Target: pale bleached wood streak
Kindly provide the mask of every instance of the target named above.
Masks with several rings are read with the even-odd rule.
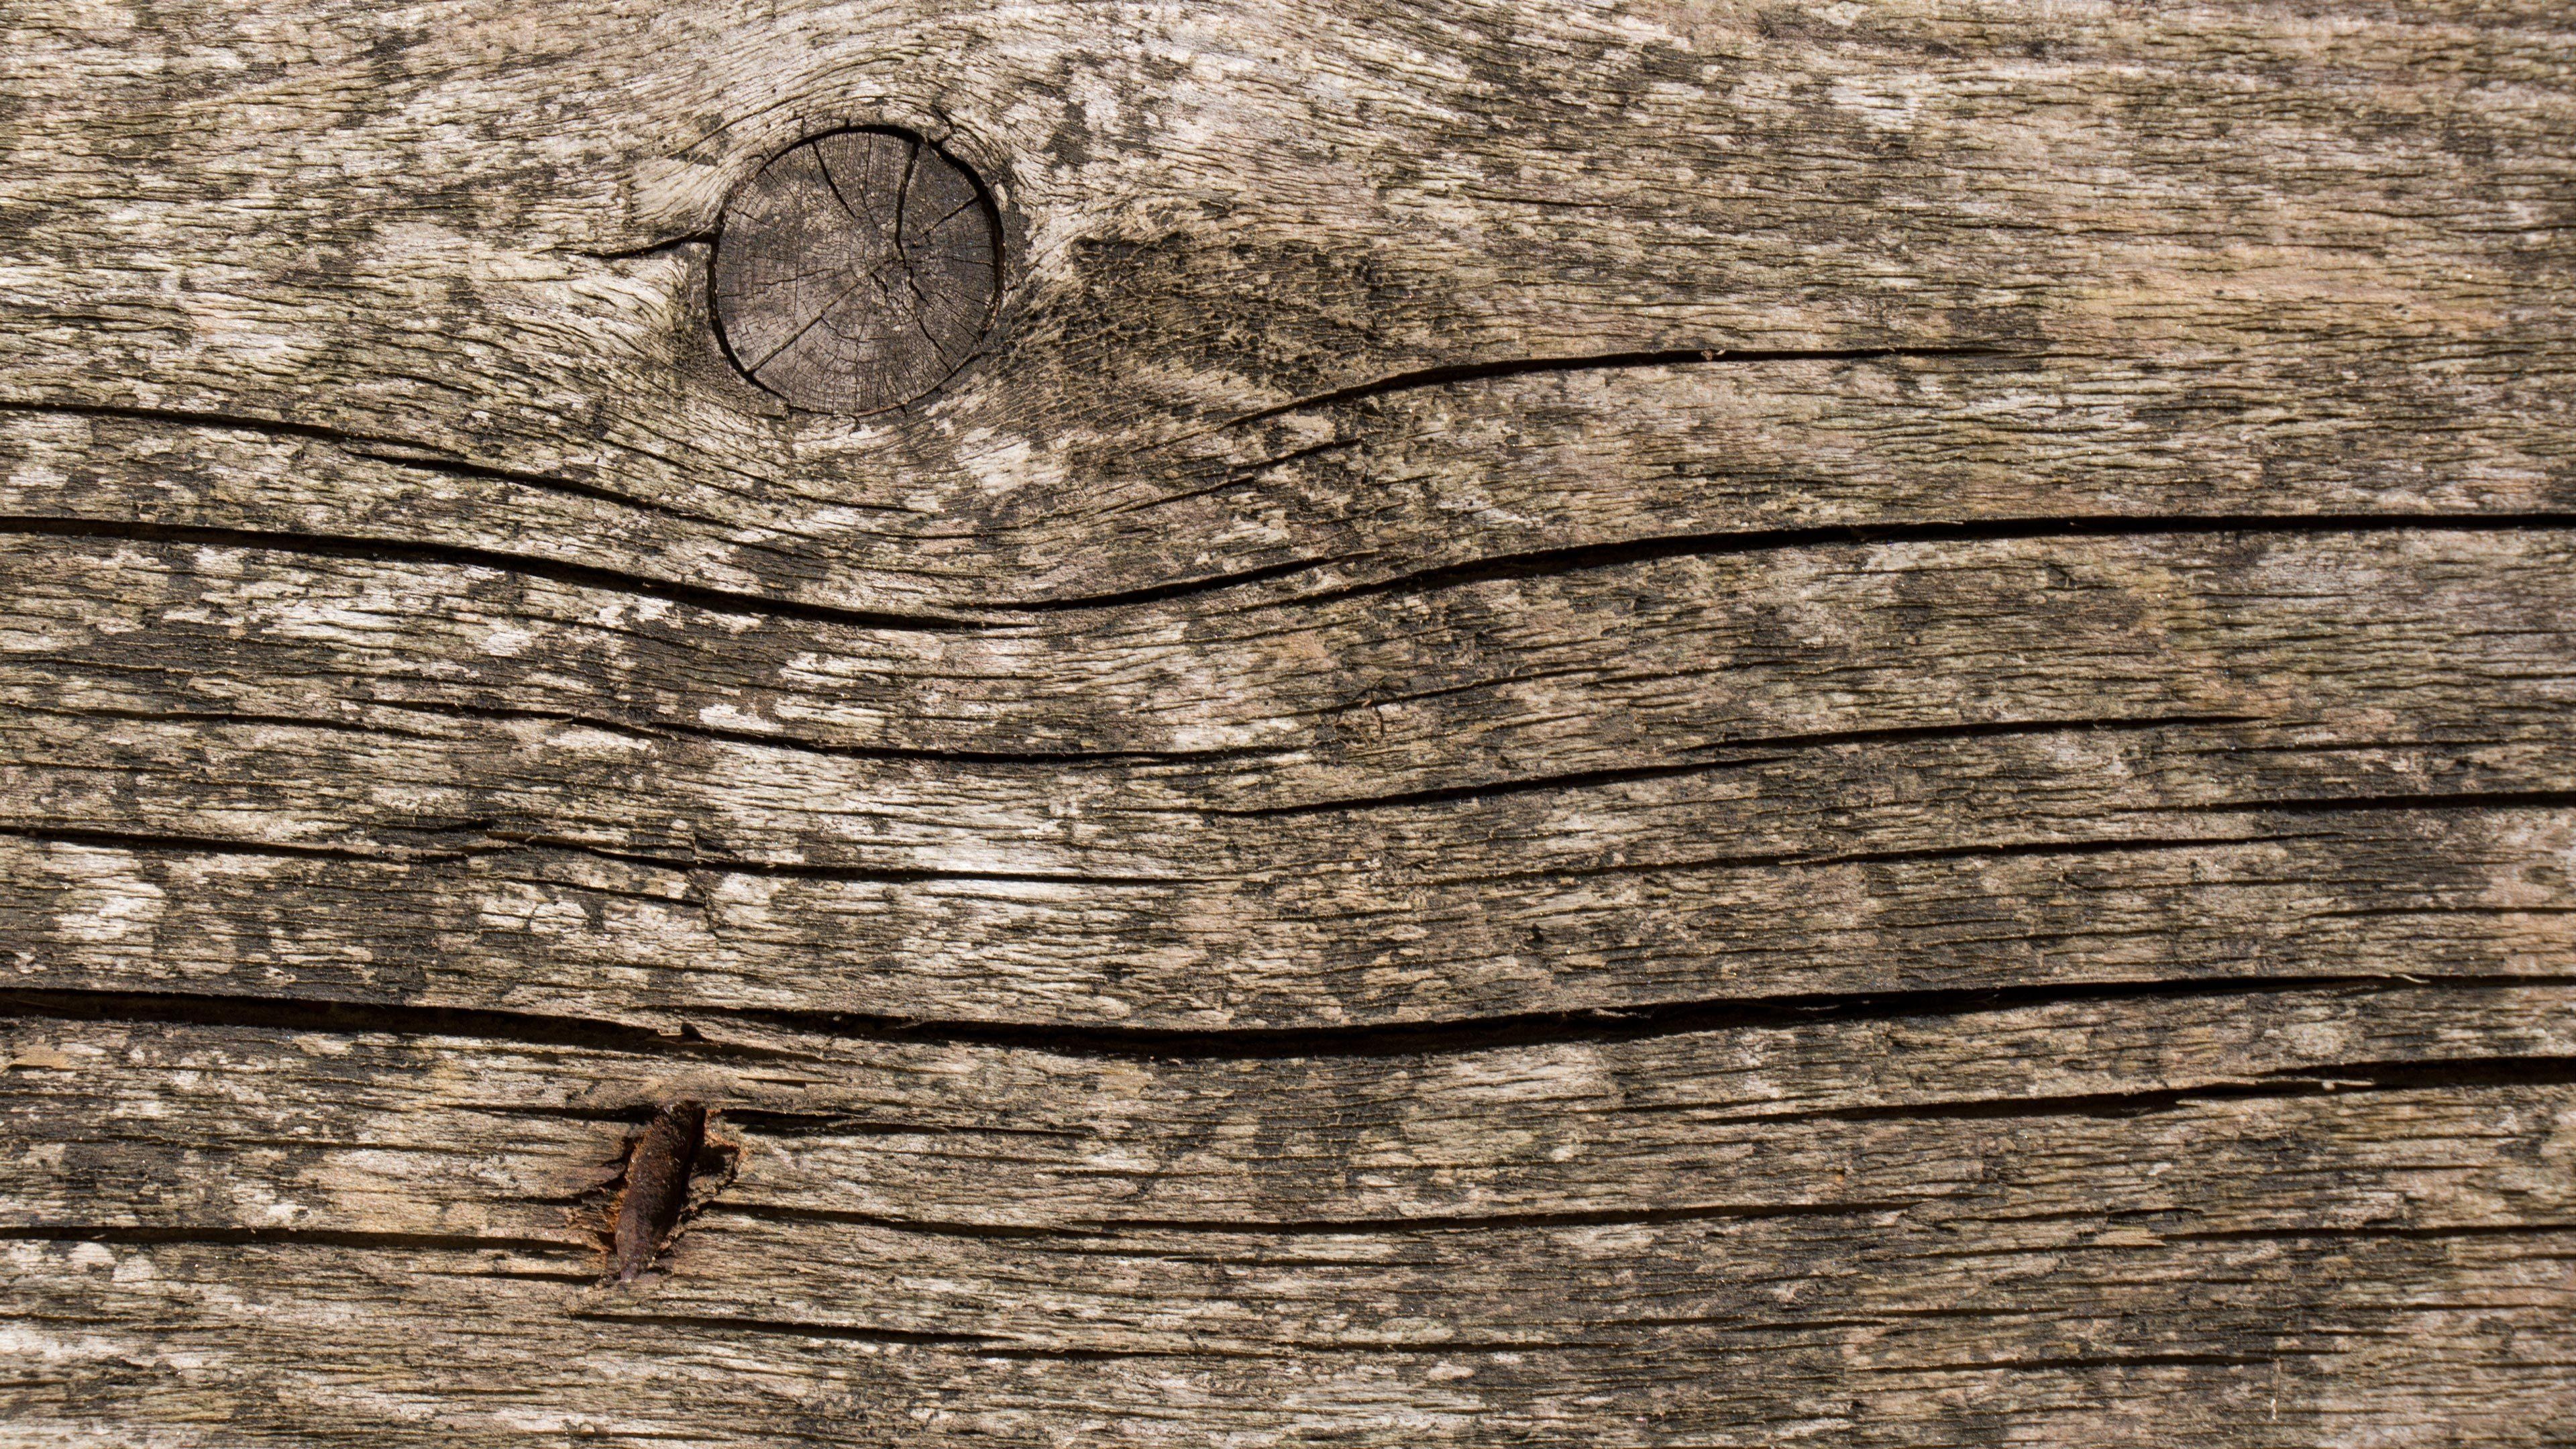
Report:
[[[1605,3],[454,6],[109,1],[0,16],[0,1201],[0,1440],[32,1444],[2557,1444],[2576,1437],[2576,439],[2575,36],[2562,6]],[[739,374],[714,325],[727,199],[802,141],[864,127],[926,137],[990,186],[1000,304],[942,314],[933,361],[798,410]],[[621,1141],[677,1097],[707,1102],[737,1170],[638,1284],[601,1284]]]

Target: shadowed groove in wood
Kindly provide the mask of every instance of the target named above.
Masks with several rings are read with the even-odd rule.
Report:
[[[0,827],[0,838],[118,850],[299,859],[356,861],[428,860],[455,861],[510,848],[506,845],[487,847],[432,848],[405,852],[365,850],[290,842],[272,842],[137,831],[91,829],[76,827]]]
[[[1642,540],[1544,551],[1445,566],[1384,580],[1256,601],[1244,607],[1285,610],[1377,596],[1429,593],[1498,580],[1584,573],[1665,559],[1899,544],[2062,539],[2560,531],[2576,527],[2576,512],[2476,513],[2097,516],[1987,520],[1911,525],[1848,525]],[[1021,602],[955,601],[947,614],[885,613],[676,582],[524,554],[428,541],[52,516],[0,515],[0,536],[127,539],[343,558],[408,561],[492,570],[682,603],[722,613],[819,622],[898,632],[956,633],[1019,627],[1014,616],[1109,610],[1193,598],[1291,577],[1346,561],[1340,558],[1309,559],[1099,595]]]
[[[695,1315],[591,1311],[573,1313],[574,1318],[641,1328],[710,1330],[723,1332],[796,1336],[821,1340],[901,1345],[959,1346],[984,1351],[1002,1346],[1009,1341],[988,1335],[916,1332],[783,1320],[771,1320],[721,1315]]]
[[[2576,1221],[2426,1226],[2386,1225],[2314,1225],[2289,1228],[2263,1228],[2207,1230],[2167,1229],[2158,1235],[2173,1241],[2278,1241],[2314,1238],[2377,1238],[2431,1240],[2453,1238],[2504,1237],[2508,1238],[2576,1235]]]
[[[1777,762],[1750,752],[1920,741],[1969,740],[2031,735],[2272,725],[2276,722],[2252,715],[2188,715],[1977,721],[1955,724],[1740,737],[1692,746],[1685,753],[1720,754],[1725,758],[1485,782],[1388,796],[1259,807],[1207,808],[1207,816],[1259,819],[1442,803],[1685,776]],[[837,758],[916,761],[1042,769],[1125,764],[1187,764],[1274,760],[1300,753],[1297,746],[1143,750],[1042,750],[1014,751],[843,744],[779,732],[721,728],[675,720],[640,722],[568,711],[401,698],[367,698],[360,708],[451,718],[500,721],[530,720],[568,723],[648,740],[699,739]],[[144,710],[102,706],[56,707],[10,702],[0,709],[65,718],[300,728],[355,734],[407,734],[356,719],[205,710]]]
[[[648,1055],[761,1059],[782,1055],[753,1045],[712,1042],[632,1024],[517,1011],[418,1005],[400,1002],[174,992],[158,993],[0,990],[0,1018],[146,1022],[161,1024],[223,1026],[354,1035],[378,1033],[503,1041],[526,1045],[558,1045]]]
[[[1845,1121],[1962,1121],[2079,1116],[2126,1118],[2171,1111],[2198,1102],[2337,1096],[2368,1092],[2499,1085],[2564,1085],[2576,1082],[2576,1057],[2518,1057],[2405,1063],[2328,1063],[2276,1072],[2263,1081],[2158,1090],[2060,1096],[2001,1097],[1803,1111],[1749,1112],[1715,1120],[1742,1122]]]
[[[2068,857],[2204,850],[2234,846],[2284,843],[2306,837],[2269,834],[2227,837],[2123,837],[2091,841],[2025,840],[1897,850],[1786,852],[1758,855],[1684,857],[1655,861],[1574,867],[1545,872],[1499,872],[1427,879],[1426,883],[1450,886],[1477,886],[1546,879],[1574,879],[1768,867],[1810,868],[1926,861]],[[2576,805],[2576,792],[2534,792],[2516,797],[2408,796],[2361,800],[2350,805],[2351,812],[2460,809],[2483,810],[2520,805]],[[2346,802],[2326,799],[2278,804],[2234,802],[2205,811],[2191,806],[2189,813],[2336,813]]]
[[[1292,608],[1363,598],[1429,593],[1497,580],[1552,577],[1684,557],[1714,557],[1775,551],[1902,544],[2174,536],[2369,534],[2387,532],[2482,532],[2576,529],[2576,511],[2505,514],[2426,514],[2099,515],[1879,525],[1849,525],[1633,540],[1495,557],[1263,602],[1259,607]]]
[[[839,1040],[1027,1049],[1064,1057],[1151,1061],[1429,1058],[1534,1045],[1641,1041],[1673,1036],[1857,1022],[1974,1017],[2057,1003],[2260,998],[2304,991],[2500,990],[2576,984],[2576,976],[2537,973],[2487,976],[2319,976],[2091,982],[1985,989],[1904,990],[1670,1001],[1625,1007],[1331,1027],[1225,1029],[1133,1027],[869,1016],[860,1013],[690,1007],[672,1014],[712,1024],[731,1020]],[[793,1059],[795,1048],[704,1037],[627,1023],[508,1010],[346,998],[21,989],[0,990],[0,1017],[218,1025],[315,1032],[444,1036],[655,1055]]]
[[[351,707],[463,720],[557,722],[655,741],[694,739],[753,746],[838,759],[917,761],[1051,770],[1101,765],[1205,763],[1275,759],[1295,752],[1292,748],[1242,747],[1154,750],[1040,750],[1016,751],[861,745],[811,739],[787,733],[723,728],[669,719],[645,723],[571,711],[397,698],[369,698]],[[298,728],[362,735],[391,735],[422,739],[445,738],[427,731],[405,731],[357,719],[206,710],[149,710],[99,706],[61,708],[12,702],[0,709],[62,718]]]
[[[559,850],[610,861],[665,869],[790,880],[885,884],[976,882],[1071,885],[1134,889],[1236,882],[1243,877],[943,870],[925,868],[813,865],[693,854],[667,855],[605,847],[540,833],[502,829],[494,821],[477,821],[413,834],[472,836],[475,843],[454,847],[402,847],[380,850],[67,827],[0,827],[0,838],[130,851],[385,863],[445,863],[504,857],[519,851]],[[2102,856],[2200,850],[2295,841],[2305,836],[2272,834],[2255,836],[2119,837],[2097,840],[2025,840],[1881,851],[1790,851],[1728,856],[1704,856],[1456,876],[1424,875],[1423,885],[1455,887],[1530,881],[1763,868],[1811,868],[1920,861]],[[2576,793],[2525,792],[2506,794],[2364,798],[2347,806],[2351,812],[2498,808],[2576,804]],[[2348,808],[2342,800],[2236,803],[2181,813],[2254,813],[2329,814]],[[1673,773],[1700,774],[1713,767],[1696,766]],[[1359,808],[1336,804],[1336,813]]]
[[[980,1359],[1076,1362],[1236,1360],[1290,1367],[1301,1354],[1320,1352],[1367,1356],[1385,1355],[1446,1360],[1457,1356],[1583,1354],[1604,1353],[1603,1345],[1519,1339],[1480,1341],[1448,1338],[1419,1340],[1281,1339],[1269,1351],[1201,1346],[1142,1349],[1075,1348],[1035,1345],[1000,1336],[917,1332],[821,1322],[713,1314],[697,1315],[596,1311],[575,1315],[600,1323],[851,1342],[963,1347]],[[2232,1359],[2214,1355],[2153,1355],[2117,1360],[2064,1360],[2068,1363],[2173,1364],[2271,1363],[2273,1359]],[[1777,1331],[1798,1331],[1785,1323]],[[2015,1368],[2027,1365],[2006,1363],[1998,1367]]]
[[[929,1223],[864,1214],[770,1204],[728,1204],[719,1210],[722,1214],[781,1222],[848,1223],[931,1235],[1014,1239],[1037,1238],[1115,1242],[1118,1238],[1157,1234],[1280,1237],[1343,1237],[1480,1233],[1656,1225],[1712,1221],[1868,1217],[1900,1212],[1920,1205],[1907,1199],[1789,1203],[1705,1203],[1646,1209],[1292,1220],[1244,1219],[1121,1218],[1038,1229],[993,1231],[973,1224]]]
[[[1922,740],[1963,740],[2096,731],[2141,731],[2267,724],[2261,717],[2211,714],[2085,719],[1977,721],[1963,724],[1745,737],[1693,746],[1691,753],[1726,752],[1725,758],[1492,781],[1383,796],[1207,811],[1210,815],[1277,818],[1441,804],[1557,790],[1581,789],[1753,767],[1787,758],[1753,753]]]
[[[128,1245],[278,1245],[344,1248],[370,1252],[504,1252],[516,1254],[557,1255],[586,1251],[572,1233],[560,1239],[467,1235],[375,1232],[301,1227],[253,1228],[199,1227],[154,1227],[70,1224],[0,1225],[0,1241],[94,1243]]]
[[[2270,798],[2137,807],[2137,813],[2206,814],[2244,813],[2260,814],[2319,815],[2346,813],[2427,811],[2469,811],[2524,808],[2557,808],[2576,806],[2576,789],[2511,791],[2470,791],[2412,794],[2361,794],[2315,798]]]

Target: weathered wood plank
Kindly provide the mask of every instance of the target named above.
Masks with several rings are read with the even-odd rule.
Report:
[[[1622,866],[1454,884],[1327,859],[1257,877],[1123,883],[1113,878],[831,879],[656,866],[537,848],[424,865],[83,841],[0,841],[0,907],[19,988],[264,996],[513,1011],[661,1025],[783,1012],[845,1012],[879,1019],[1240,1030],[1471,1020],[1486,1015],[1653,1009],[1851,993],[2069,988],[2091,983],[2576,974],[2564,870],[2576,823],[2565,810],[2207,816],[2200,842],[1933,849],[1930,857]],[[1649,811],[1636,825],[1723,830],[1726,819]]]
[[[105,2],[0,15],[0,1152],[0,1438],[32,1443],[677,1443],[2552,1444],[2570,1436],[2576,920],[2575,247],[2576,31],[2549,5],[1603,3],[509,6]],[[874,125],[926,136],[991,188],[1001,304],[971,357],[963,311],[903,377],[799,376],[852,419],[787,408],[720,345],[710,281],[742,273],[741,186],[800,141]],[[710,1105],[732,1172],[642,1283],[599,1285],[620,1142],[675,1098]]]
[[[2318,356],[2331,341],[2288,355],[1898,359],[1599,369],[1465,380],[1309,409],[1161,448],[1126,449],[1081,471],[1099,497],[1028,500],[1031,523],[986,525],[942,541],[904,510],[845,513],[798,495],[761,507],[731,498],[642,510],[579,480],[458,466],[371,435],[229,427],[101,413],[0,410],[0,514],[428,544],[625,572],[640,581],[720,586],[745,595],[918,610],[1117,595],[1119,590],[1293,569],[1297,588],[1318,591],[1486,559],[1655,540],[1756,541],[1785,531],[2151,519],[2567,515],[2576,505],[2560,414],[2567,362],[2542,349],[2426,356],[2408,375],[2441,379],[2441,394],[2408,400],[2353,382],[2357,367],[2384,368],[2386,343],[2358,356]],[[882,554],[885,596],[850,591],[851,560]],[[1047,491],[1041,478],[1015,482],[1007,495]]]
[[[928,1016],[1274,1025],[2149,974],[2564,971],[2562,829],[2571,659],[2558,533],[2033,540],[1788,550],[1465,584],[1402,601],[1354,598],[1254,627],[1143,605],[1085,629],[922,637],[632,605],[614,595],[420,565],[301,563],[128,544],[30,547],[14,677],[16,827],[68,851],[27,880],[28,938],[90,970],[170,979],[299,968],[336,994],[474,1005],[552,1000],[588,1014],[731,1004]],[[34,924],[62,889],[84,914],[117,891],[130,931]],[[423,862],[331,865],[299,848]],[[252,849],[187,863],[206,842]]]
[[[2069,1388],[2098,1408],[2156,1368],[2204,1374],[2144,1422],[2167,1435],[2254,1385],[2319,1414],[2365,1375],[2383,1423],[2469,1424],[2419,1377],[2436,1362],[2494,1379],[2503,1432],[2548,1432],[2546,1376],[2564,1372],[2570,1099],[2565,1086],[2471,1085],[2564,1075],[2576,1014],[2556,988],[2177,998],[1378,1057],[1192,1061],[1049,1056],[993,1046],[808,1043],[758,1060],[322,1030],[31,1022],[13,1034],[10,1136],[41,1148],[45,1182],[13,1186],[5,1233],[28,1272],[11,1295],[54,1366],[12,1387],[12,1408],[37,1419],[70,1364],[109,1350],[167,1362],[166,1318],[195,1322],[188,1402],[223,1404],[277,1369],[331,1283],[389,1274],[464,1302],[502,1345],[548,1321],[588,1374],[543,1385],[505,1370],[502,1396],[628,1433],[654,1419],[617,1363],[919,1344],[893,1384],[950,1359],[1057,1363],[1120,1406],[1112,1434],[1145,1435],[1164,1376],[1093,1378],[1103,1363],[1184,1365],[1265,1434],[1299,1431],[1259,1417],[1281,1373],[1445,1378],[1475,1392],[1474,1438],[1584,1405],[1643,1444],[1779,1413],[1778,1396],[1869,1384],[1889,1420],[1919,1433],[1921,1405],[1963,1392],[2017,1419]],[[678,1088],[796,1106],[737,1108],[744,1167],[645,1297],[596,1289],[600,1203],[576,1203],[615,1150],[619,1105]],[[989,1381],[951,1390],[952,1412],[1063,1414],[1065,1403]],[[215,1283],[299,1304],[279,1336],[200,1296]],[[432,1386],[476,1370],[451,1347],[430,1358]],[[208,1247],[248,1239],[250,1245],[210,1281]],[[811,1377],[777,1369],[752,1378],[793,1396]],[[379,1421],[362,1406],[327,1421],[349,1433]],[[38,1327],[77,1304],[76,1333]],[[1321,1203],[1372,1214],[1311,1220]]]
[[[2363,1432],[2401,1432],[2427,1442],[2547,1443],[2565,1428],[2563,1238],[2337,1242],[2239,1249],[2231,1297],[2255,1310],[2280,1280],[2335,1283],[2337,1301],[2304,1310],[2302,1337],[2262,1364],[2188,1351],[2093,1358],[2081,1349],[1985,1368],[1930,1364],[1855,1373],[1832,1329],[1742,1331],[1708,1354],[1444,1350],[1095,1358],[742,1325],[595,1322],[562,1314],[553,1260],[415,1249],[367,1252],[299,1245],[8,1243],[7,1295],[30,1350],[21,1420],[34,1443],[149,1427],[167,1436],[259,1442],[353,1439],[484,1444],[564,1434],[693,1444],[1016,1441],[1259,1444],[1350,1437],[1462,1443],[1750,1444],[1822,1433],[1860,1444],[1990,1441],[2022,1432],[2117,1445],[2241,1441],[2249,1424],[2281,1442],[2329,1442]],[[2472,1351],[2494,1360],[2472,1388],[2455,1367]],[[2084,1322],[2062,1336],[2114,1343],[2102,1326]],[[79,1288],[70,1308],[38,1290],[37,1283]],[[424,1288],[455,1308],[423,1313]],[[2195,1310],[2165,1316],[2185,1336]],[[420,1366],[393,1378],[375,1368],[393,1362]],[[2127,1270],[2109,1253],[2103,1279]]]
[[[2207,7],[2170,20],[2020,6],[1619,10],[1441,5],[1356,25],[1276,11],[777,12],[726,7],[579,19],[579,45],[533,42],[523,9],[460,13],[432,34],[352,12],[284,38],[254,12],[203,15],[203,38],[241,68],[172,67],[151,42],[98,25],[27,48],[31,106],[5,168],[23,229],[6,357],[18,401],[173,409],[321,427],[768,531],[727,549],[686,542],[664,569],[875,608],[967,591],[980,599],[1105,593],[1347,550],[1282,548],[1258,506],[1162,518],[1104,550],[1098,527],[1046,522],[1169,492],[1137,451],[1255,411],[1435,368],[1718,348],[1986,347],[2046,357],[2047,375],[2006,395],[2076,399],[2086,370],[2110,366],[2109,450],[2067,433],[2067,465],[2097,478],[2164,454],[2184,476],[2334,492],[2396,469],[2443,489],[2542,488],[2566,507],[2564,319],[2567,41],[2555,12],[2342,10],[2331,23],[2272,6]],[[730,187],[816,126],[871,117],[930,127],[999,186],[1017,271],[1012,324],[956,391],[921,416],[861,430],[768,416],[706,345],[701,244],[610,262],[583,257],[706,232]],[[1368,512],[1379,487],[1326,460],[1324,513]],[[636,68],[695,46],[710,61],[644,86]],[[222,261],[178,295],[155,280],[197,256]],[[1264,457],[1330,437],[1287,417]],[[567,94],[594,102],[581,127],[540,121]]]
[[[2576,531],[2499,528],[1889,543],[1709,553],[1285,604],[1142,605],[1090,622],[924,633],[709,610],[544,578],[416,561],[283,557],[262,549],[98,540],[9,540],[21,609],[9,636],[20,700],[164,709],[210,706],[335,723],[353,698],[531,711],[647,731],[763,737],[866,751],[982,753],[1043,765],[1076,755],[1268,751],[1207,804],[1244,809],[1315,805],[1690,758],[1690,751],[1825,735],[2019,724],[2234,719],[2377,726],[2348,744],[2403,743],[2416,731],[2456,732],[2480,743],[2554,737],[2576,692],[2568,619]]]
[[[1879,1008],[1838,1020],[1682,1030],[1575,1026],[1529,1041],[1326,1040],[1251,1056],[1227,1041],[1113,1043],[1069,1053],[1007,1042],[835,1039],[735,1029],[695,1044],[538,1021],[516,1024],[527,1040],[365,1034],[316,1011],[305,1029],[26,1021],[13,1030],[13,1137],[53,1153],[52,1173],[8,1188],[5,1215],[17,1223],[499,1234],[590,1246],[602,1209],[565,1210],[600,1178],[628,1121],[674,1095],[714,1104],[747,1153],[724,1204],[979,1229],[1076,1228],[1138,1220],[1206,1231],[1347,1221],[1358,1232],[1425,1220],[1767,1215],[1836,1205],[1859,1215],[2167,1211],[2225,1227],[2440,1227],[2553,1218],[2571,1202],[2551,1114],[2576,1048],[2576,997],[2559,985],[2136,995],[1948,1012]],[[2375,1157],[2368,1124],[2339,1135],[2280,1124],[2345,1120],[2457,1138],[2447,1168],[2414,1170]],[[201,1171],[212,1154],[279,1155],[265,1170]],[[2335,1185],[2384,1177],[2375,1192]]]

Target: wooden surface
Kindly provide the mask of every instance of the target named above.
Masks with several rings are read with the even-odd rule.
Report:
[[[2576,1435],[2576,22],[2542,4],[1060,4],[32,3],[0,15],[0,1149],[0,1438],[12,1444],[2550,1444]],[[925,137],[990,192],[999,310],[884,294],[778,378],[725,344],[726,242],[751,236],[765,166],[870,127]],[[633,1283],[609,1281],[628,1153],[660,1105],[711,1109],[678,1237]],[[869,181],[815,247],[866,282]]]
[[[861,415],[908,403],[929,392],[973,355],[999,302],[998,218],[974,177],[916,135],[885,130],[843,130],[795,145],[765,166],[730,199],[710,245],[716,330],[736,368],[792,405],[820,412]]]

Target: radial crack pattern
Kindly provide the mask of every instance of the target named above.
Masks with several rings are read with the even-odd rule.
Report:
[[[715,302],[718,320],[731,355],[753,380],[797,407],[860,415],[898,406],[934,390],[971,352],[991,322],[999,291],[998,219],[979,182],[956,162],[918,137],[885,129],[837,132],[802,143],[774,159],[738,191],[728,205],[715,258]]]

